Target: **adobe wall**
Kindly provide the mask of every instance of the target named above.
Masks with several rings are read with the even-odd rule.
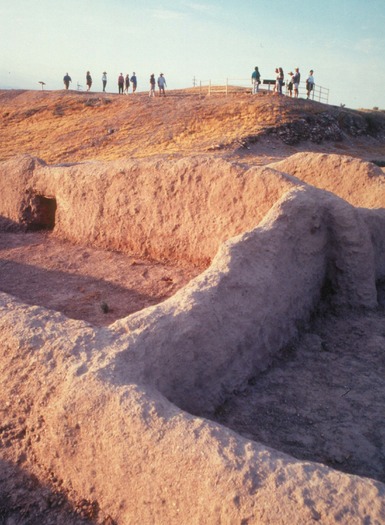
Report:
[[[289,174],[306,183],[331,192],[355,206],[365,208],[385,208],[385,174],[383,170],[374,164],[350,156],[333,154],[303,152],[291,156],[282,161],[270,165],[270,167],[276,169],[281,172]]]
[[[385,177],[381,169],[371,164],[347,156],[301,153],[268,167],[248,167],[221,159],[199,156],[187,159],[171,160],[124,160],[109,162],[87,162],[70,165],[49,166],[36,159],[26,156],[0,163],[0,215],[19,223],[28,221],[27,208],[32,206],[33,198],[36,194],[56,199],[56,210],[54,234],[75,242],[162,260],[186,261],[198,265],[207,265],[215,255],[222,242],[255,227],[279,198],[291,188],[306,183],[331,191],[354,205],[369,208],[384,207]]]
[[[1,376],[2,390],[11,399],[17,391],[18,404],[24,409],[25,460],[37,473],[39,468],[60,480],[73,497],[98,501],[103,517],[110,516],[122,525],[139,522],[179,524],[191,516],[190,524],[243,523],[309,523],[315,519],[328,523],[384,522],[385,516],[385,485],[369,479],[344,474],[320,464],[297,460],[253,441],[248,441],[230,430],[192,414],[208,415],[234,390],[268,366],[272,358],[295,336],[318,302],[326,279],[333,293],[329,299],[337,307],[376,307],[376,271],[372,235],[361,211],[329,193],[307,186],[298,186],[284,194],[257,227],[223,243],[209,268],[171,298],[101,329],[42,308],[25,306],[6,294],[0,294]]]
[[[0,164],[0,186],[2,190],[0,214],[17,222],[22,221],[22,214],[28,200],[35,193],[56,199],[57,206],[54,234],[72,241],[159,259],[166,259],[207,265],[214,256],[223,241],[255,227],[272,205],[289,189],[299,183],[292,178],[267,168],[251,169],[219,159],[199,157],[193,159],[170,161],[141,161],[89,162],[66,166],[48,166],[27,158],[17,159]]]
[[[274,355],[298,335],[298,329],[307,322],[327,287],[329,295],[328,299],[335,308],[377,307],[376,281],[377,277],[376,256],[371,233],[360,211],[332,194],[310,187],[298,187],[285,194],[272,208],[257,228],[232,239],[223,244],[208,269],[169,299],[160,304],[115,322],[112,327],[126,338],[127,350],[120,354],[116,372],[118,376],[129,368],[136,368],[131,350],[132,346],[139,348],[142,361],[140,368],[142,380],[153,385],[169,399],[192,413],[209,414],[231,393],[251,377],[269,366]]]

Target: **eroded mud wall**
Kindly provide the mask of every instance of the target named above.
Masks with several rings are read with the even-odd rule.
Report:
[[[370,162],[344,155],[317,153],[305,152],[293,155],[282,161],[272,164],[271,167],[294,176],[300,180],[314,186],[331,192],[347,201],[354,206],[368,208],[385,208],[385,173],[381,168]]]
[[[3,182],[4,199],[15,208],[11,211],[6,205],[1,205],[0,213],[14,220],[19,220],[26,190],[48,197],[56,197],[55,234],[73,241],[150,257],[157,259],[184,260],[198,264],[207,264],[214,256],[223,241],[255,227],[274,203],[289,189],[297,184],[294,178],[266,168],[256,168],[250,169],[218,159],[198,157],[173,161],[130,161],[82,163],[71,166],[37,166],[33,172],[25,172],[25,160],[8,161],[0,166],[0,178]],[[11,181],[16,181],[16,188],[10,187]]]
[[[373,208],[384,207],[385,177],[381,169],[373,164],[344,156],[302,153],[265,168],[252,168],[220,159],[199,156],[188,159],[94,162],[50,166],[30,157],[23,157],[0,163],[0,215],[28,227],[28,217],[33,218],[30,211],[37,196],[55,200],[54,234],[71,241],[153,258],[207,265],[215,255],[222,242],[244,232],[255,228],[274,204],[290,189],[307,183],[335,193],[355,206]],[[380,254],[382,250],[380,228],[376,228],[377,221],[368,220],[368,225],[373,225],[373,238]],[[383,274],[381,254],[377,259],[378,272]]]
[[[296,336],[298,328],[308,320],[322,296],[336,307],[375,307],[377,303],[375,258],[370,232],[359,211],[341,199],[319,190],[309,187],[295,189],[284,195],[257,228],[227,242],[221,247],[209,268],[173,297],[163,303],[116,322],[113,327],[127,334],[127,351],[121,354],[116,374],[124,374],[124,370],[134,367],[131,343],[140,348],[144,362],[140,369],[145,381],[151,383],[165,395],[180,406],[194,413],[209,414],[235,389],[239,388],[246,380],[267,367],[276,353]]]

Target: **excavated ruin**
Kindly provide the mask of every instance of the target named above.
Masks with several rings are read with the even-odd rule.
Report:
[[[201,273],[169,299],[101,328],[37,306],[27,305],[8,294],[0,293],[1,375],[3,393],[9,400],[2,413],[8,425],[2,462],[14,462],[72,502],[82,501],[93,523],[233,524],[270,523],[382,523],[385,519],[385,485],[379,480],[344,472],[316,461],[300,459],[243,435],[219,423],[229,400],[265,374],[284,351],[307,332],[309,325],[325,306],[335,312],[378,311],[379,284],[385,279],[385,246],[384,173],[379,167],[353,158],[308,153],[265,167],[255,167],[202,155],[186,159],[126,160],[50,165],[26,155],[0,163],[1,217],[25,229],[47,228],[53,236],[76,243],[159,259],[181,260],[203,268]],[[320,352],[312,337],[304,344],[309,351]]]

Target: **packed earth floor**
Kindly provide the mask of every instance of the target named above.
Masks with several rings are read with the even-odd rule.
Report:
[[[385,481],[385,422],[383,416],[383,402],[385,398],[385,308],[381,306],[374,310],[367,310],[336,312],[328,311],[318,315],[307,332],[303,334],[296,343],[286,348],[265,372],[250,380],[243,390],[237,391],[216,411],[215,420],[246,437],[282,451],[299,459],[319,462],[345,472]]]
[[[0,290],[16,297],[27,304],[37,305],[63,312],[67,317],[86,321],[96,326],[108,325],[116,320],[142,309],[160,302],[172,295],[200,272],[199,268],[137,258],[122,253],[99,250],[94,248],[78,246],[56,238],[46,232],[5,232],[0,230]]]

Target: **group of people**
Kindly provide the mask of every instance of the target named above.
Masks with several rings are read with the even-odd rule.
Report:
[[[135,72],[134,71],[131,77],[127,73],[125,77],[122,72],[118,77],[118,93],[120,94],[124,94],[128,95],[130,86],[131,86],[132,90],[132,93],[135,93],[137,88],[137,77]],[[104,86],[103,91],[105,91],[105,87]]]
[[[155,79],[155,75],[153,74],[150,75],[150,82],[149,80],[150,85],[149,96],[150,98],[155,96],[155,91],[156,83],[157,83],[159,91],[159,96],[165,96],[166,79],[165,78],[162,72],[159,76],[156,82]]]
[[[128,73],[124,76],[122,72],[118,77],[118,94],[128,94],[131,86],[132,90],[132,93],[135,93],[137,88],[137,77],[135,72],[130,76]],[[157,83],[159,91],[159,96],[165,96],[166,79],[161,72],[156,82],[155,75],[151,73],[150,80],[150,88],[149,95],[150,97],[155,96],[155,88]],[[65,89],[69,90],[69,86],[72,80],[67,71],[63,79]],[[89,70],[86,73],[86,79],[87,91],[90,91],[92,84],[92,78]],[[102,75],[102,80],[103,92],[106,92],[107,80],[107,72],[104,71]]]
[[[292,97],[294,92],[294,97],[298,99],[300,79],[301,77],[299,68],[295,68],[295,72],[289,72],[289,79],[286,84],[290,97]],[[275,79],[274,92],[278,94],[282,94],[283,87],[285,84],[284,74],[283,69],[280,67],[275,69]],[[251,75],[252,87],[252,93],[254,94],[258,93],[261,82],[261,74],[257,65]],[[306,84],[307,98],[309,99],[315,85],[314,77],[313,75],[314,71],[310,69],[309,76],[307,77]]]

